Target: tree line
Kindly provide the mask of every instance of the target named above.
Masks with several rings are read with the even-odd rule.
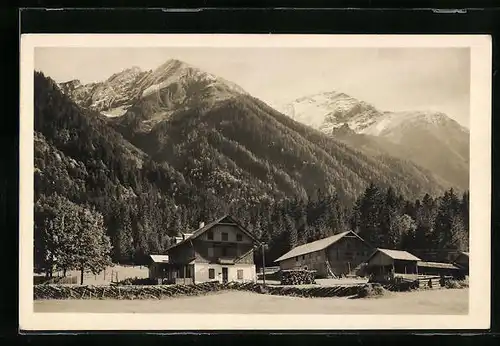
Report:
[[[266,244],[266,265],[272,265],[275,259],[296,246],[320,239],[348,230],[353,230],[373,246],[394,249],[425,249],[468,250],[469,192],[459,196],[452,188],[436,198],[426,194],[420,199],[410,201],[395,193],[392,188],[382,189],[371,183],[350,209],[343,206],[335,194],[323,194],[319,191],[313,199],[285,199],[272,203],[263,203],[257,206],[233,206],[221,211],[206,210],[207,222],[227,212],[239,219],[258,239]],[[170,205],[163,205],[168,216],[166,223],[158,222],[153,226],[153,220],[162,218],[147,213],[147,209],[156,202],[149,200],[135,212],[123,206],[111,212],[112,223],[105,227],[103,215],[90,206],[80,206],[57,194],[47,197],[41,196],[35,205],[35,262],[49,274],[54,267],[63,270],[75,269],[97,273],[111,262],[143,264],[148,254],[164,252],[178,232],[193,231],[198,218],[195,223],[187,209]],[[258,248],[255,259],[257,265],[261,265],[261,252]]]

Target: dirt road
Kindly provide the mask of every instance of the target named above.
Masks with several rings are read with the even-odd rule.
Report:
[[[430,314],[468,314],[468,289],[440,289],[427,291],[390,293],[390,295],[381,298],[359,299],[337,298],[298,298],[283,296],[275,296],[239,291],[227,291],[203,296],[174,298],[161,300],[58,300],[34,301],[34,312],[64,312],[121,313],[249,313],[276,314]]]

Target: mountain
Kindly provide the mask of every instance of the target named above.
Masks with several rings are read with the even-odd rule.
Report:
[[[142,123],[148,128],[159,119],[167,117],[175,110],[199,107],[210,106],[213,102],[231,97],[236,93],[245,93],[243,89],[235,84],[205,72],[178,60],[171,59],[154,70],[142,71],[136,66],[113,75],[104,82],[91,83],[83,85],[77,80],[60,83],[61,90],[68,95],[80,106],[101,112],[104,116],[113,117],[122,116],[129,110],[128,114],[132,113],[134,109],[128,110],[132,105],[143,108],[150,107],[147,115],[148,125]]]
[[[467,189],[469,184],[469,131],[442,112],[422,111],[390,112],[377,110],[374,106],[345,94],[337,92],[326,92],[298,99],[282,107],[282,111],[293,119],[317,129],[324,133],[365,152],[370,155],[377,155],[386,154],[400,158],[410,160],[436,174],[453,186],[462,189]],[[346,133],[345,128],[351,129]]]
[[[437,192],[448,186],[447,182],[435,177],[432,173],[412,163],[385,155],[369,156],[321,133],[288,118],[247,93],[235,84],[177,60],[170,60],[154,70],[146,72],[120,90],[131,89],[122,94],[136,95],[128,100],[123,115],[107,118],[108,123],[134,145],[142,150],[157,162],[166,162],[183,175],[188,183],[233,203],[251,200],[258,202],[263,198],[279,199],[288,196],[313,196],[319,189],[328,193],[336,193],[346,201],[352,202],[372,180],[382,186],[397,185],[398,190],[406,196],[418,196],[424,191]],[[76,97],[84,85],[69,89],[61,88],[78,103],[83,106],[89,104]],[[97,96],[91,93],[87,98],[96,100]],[[111,108],[102,108],[100,112],[109,112]],[[128,81],[134,78],[124,78]]]

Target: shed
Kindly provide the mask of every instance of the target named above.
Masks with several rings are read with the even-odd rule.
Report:
[[[456,277],[461,276],[461,272],[460,268],[450,263],[434,262],[430,262],[421,261],[417,262],[418,268],[418,273],[425,275],[443,275]]]
[[[366,260],[368,272],[375,274],[399,273],[400,274],[418,274],[418,269],[417,262],[422,260],[406,251],[386,249],[379,248]]]
[[[469,252],[461,252],[457,257],[454,262],[455,265],[460,268],[465,275],[469,275]]]
[[[164,278],[168,278],[169,259],[169,255],[150,255],[149,258],[150,259],[149,264],[149,278],[153,280],[163,280]]]

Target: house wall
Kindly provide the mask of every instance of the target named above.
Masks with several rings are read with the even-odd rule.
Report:
[[[417,266],[417,262],[415,261],[398,260],[394,260],[394,272],[400,274],[416,274],[418,269]]]
[[[240,244],[253,244],[253,240],[240,230],[238,226],[234,225],[229,225],[222,224],[220,225],[216,225],[206,232],[197,238],[197,239],[209,241],[220,242],[236,242]],[[222,233],[228,233],[228,240],[226,241],[222,240]],[[208,239],[208,235],[211,230],[213,234],[213,240]],[[242,234],[242,241],[237,241],[237,234]]]
[[[371,266],[385,266],[392,265],[394,260],[390,257],[379,251],[369,260],[368,265]]]
[[[169,274],[169,272],[165,264],[161,263],[151,263],[148,268],[149,275],[148,276],[150,279],[167,278]]]
[[[245,264],[227,265],[223,265],[207,263],[197,263],[194,265],[195,271],[195,278],[194,276],[195,283],[198,283],[210,281],[217,281],[222,282],[222,268],[224,267],[228,268],[228,282],[256,282],[256,268],[254,264]],[[215,273],[215,278],[210,280],[209,275],[209,269],[214,269]],[[238,279],[238,270],[243,270],[243,279]]]
[[[223,242],[195,239],[193,243],[195,250],[196,263],[212,263],[217,261],[217,259],[221,257],[239,259],[239,263],[254,264],[253,243],[231,242]],[[222,246],[226,247],[226,254],[224,257],[222,251]]]
[[[328,259],[333,272],[337,275],[343,274],[347,274],[354,271],[354,269],[367,260],[373,252],[373,249],[363,241],[356,237],[345,237],[333,244],[327,249]]]
[[[190,241],[187,241],[187,242],[179,246],[168,251],[169,259],[170,263],[177,264],[185,264],[195,258],[195,252],[193,247]]]
[[[281,270],[285,270],[297,268],[306,268],[310,270],[316,270],[318,276],[326,276],[325,254],[325,250],[318,251],[299,256],[284,260],[279,263]]]
[[[155,279],[156,277],[156,263],[151,263],[148,268],[149,276],[148,274],[149,279]]]
[[[195,259],[196,262],[207,263],[216,262],[218,258],[238,259],[238,263],[250,264],[254,264],[253,244],[253,240],[243,232],[235,225],[223,225],[217,225],[198,237],[179,246],[170,250],[169,253],[171,263],[178,264],[183,264]],[[222,233],[227,233],[228,237],[227,240],[222,240]],[[211,231],[213,235],[213,241],[208,236]],[[241,239],[238,241],[237,234],[241,235]],[[225,248],[225,255],[222,248]]]

